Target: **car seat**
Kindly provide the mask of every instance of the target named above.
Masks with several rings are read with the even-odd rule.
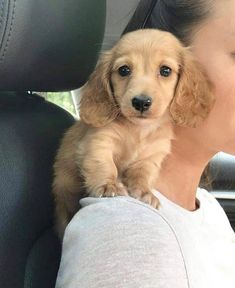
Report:
[[[70,90],[82,86],[95,65],[102,42],[105,24],[106,1],[80,0],[49,0],[45,1],[33,0],[0,0],[0,7],[0,155],[0,288],[50,288],[54,287],[60,259],[61,246],[53,230],[53,200],[51,195],[52,169],[55,154],[64,131],[74,123],[74,117],[61,108],[44,100],[34,91],[61,91]]]

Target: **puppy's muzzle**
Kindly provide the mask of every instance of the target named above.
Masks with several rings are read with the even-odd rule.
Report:
[[[152,102],[152,98],[148,96],[144,95],[137,95],[139,96],[135,96],[132,100],[132,105],[136,110],[141,112],[142,114],[145,111],[149,110],[150,106],[151,108]]]

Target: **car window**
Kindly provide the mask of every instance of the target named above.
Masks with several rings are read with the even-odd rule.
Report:
[[[72,91],[67,91],[63,92],[36,92],[40,95],[43,96],[46,100],[55,104],[61,107],[69,112],[75,116],[77,116],[77,112],[78,112],[76,108],[77,102],[75,99],[76,95],[77,94]]]

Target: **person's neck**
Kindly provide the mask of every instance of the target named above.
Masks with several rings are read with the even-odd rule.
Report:
[[[213,153],[205,152],[205,149],[195,143],[184,140],[182,136],[181,142],[180,140],[173,140],[172,145],[172,152],[166,157],[164,161],[158,178],[156,182],[155,189],[158,191],[170,200],[180,206],[190,211],[193,211],[197,209],[196,202],[196,192],[200,181],[201,175],[208,162],[213,155]]]

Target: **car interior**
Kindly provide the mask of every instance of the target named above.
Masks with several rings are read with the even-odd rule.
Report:
[[[54,157],[63,134],[75,121],[74,117],[64,109],[47,101],[36,92],[61,91],[69,91],[79,88],[85,83],[96,64],[100,51],[110,48],[120,36],[138,4],[138,0],[119,1],[111,0],[72,0],[68,1],[58,0],[39,1],[35,0],[22,1],[10,0],[1,0],[0,29],[1,44],[0,51],[0,155],[1,159],[0,172],[0,213],[1,217],[0,232],[0,287],[9,288],[54,288],[61,255],[61,245],[53,229],[53,202],[51,190]],[[220,202],[228,216],[232,226],[235,231],[235,157],[224,153],[220,153],[212,159],[210,164],[213,183],[211,191]]]

